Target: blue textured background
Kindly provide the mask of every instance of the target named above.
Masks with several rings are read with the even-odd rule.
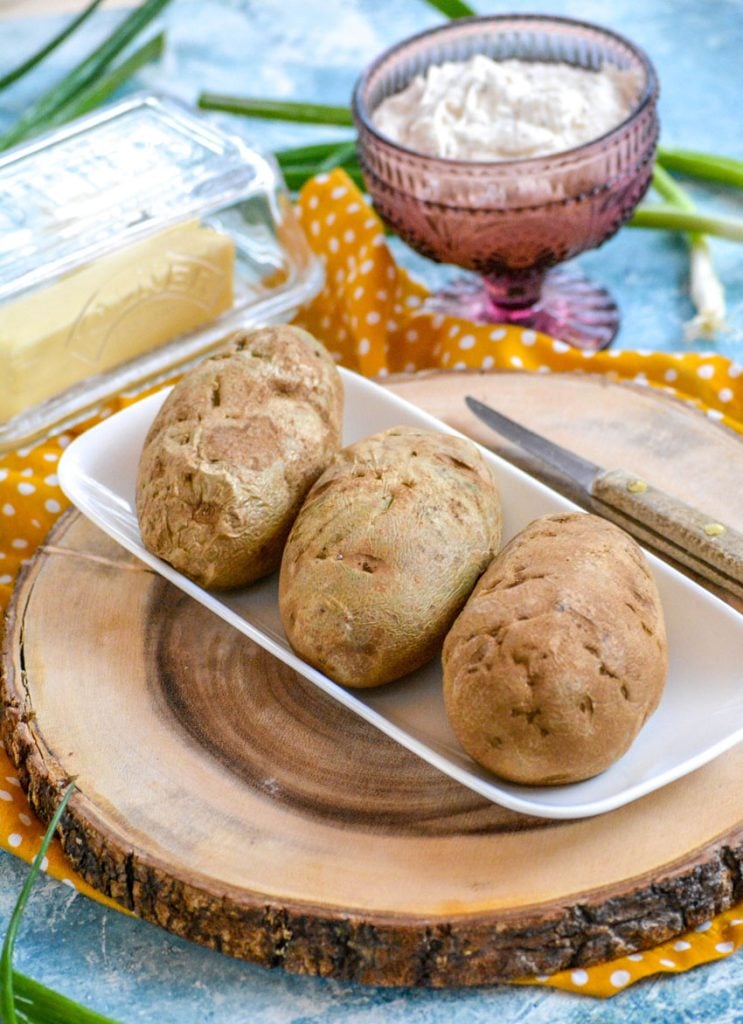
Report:
[[[35,888],[18,945],[17,968],[124,1022],[214,1022],[236,1024],[502,1024],[604,1021],[646,1024],[704,1021],[731,1024],[743,1021],[743,958],[739,955],[685,974],[642,982],[607,1002],[536,988],[501,987],[459,992],[380,990],[268,972],[175,939],[154,927],[105,909],[46,877]],[[359,69],[389,43],[442,20],[440,15],[417,0],[174,0],[163,19],[168,32],[168,52],[161,65],[141,73],[136,84],[193,101],[201,89],[346,104]],[[475,4],[480,12],[546,12],[600,22],[626,34],[648,50],[661,79],[662,140],[667,145],[708,150],[743,157],[743,123],[740,99],[743,7],[738,0],[615,0],[611,5],[587,0],[511,1],[503,7],[485,2]],[[611,288],[621,305],[623,320],[618,347],[684,351],[681,323],[692,314],[686,290],[686,253],[683,241],[664,233],[625,229],[602,248],[579,259],[584,268]],[[0,96],[0,125],[9,122],[28,100],[110,29],[120,12],[102,10],[80,39],[71,41],[31,77]],[[715,241],[713,250],[728,293],[730,332],[695,346],[743,361],[743,262],[736,244]],[[344,131],[212,116],[255,143],[269,148],[343,136]],[[29,18],[0,22],[0,73],[55,32],[59,18]],[[3,928],[27,871],[25,864],[0,853],[0,924]],[[743,195],[695,189],[700,204],[743,216]],[[432,267],[399,250],[420,275],[432,274]]]

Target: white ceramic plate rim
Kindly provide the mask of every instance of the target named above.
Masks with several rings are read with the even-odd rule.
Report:
[[[606,812],[635,800],[702,766],[743,739],[743,670],[743,616],[653,555],[647,556],[661,592],[669,631],[671,665],[662,704],[627,752],[616,764],[593,780],[559,787],[527,787],[509,784],[481,768],[460,749],[445,719],[438,661],[399,682],[372,690],[346,690],[298,657],[287,644],[277,613],[268,606],[275,601],[276,577],[234,595],[207,592],[146,550],[141,543],[133,503],[133,477],[144,433],[167,394],[167,388],[132,405],[85,432],[65,449],[57,470],[62,490],[84,515],[143,562],[365,720],[443,772],[484,797],[514,811],[555,819],[582,818]],[[450,427],[378,385],[342,368],[346,399],[344,444],[390,426],[406,424],[457,434]],[[497,474],[504,507],[504,541],[534,517],[578,506],[487,450],[480,449]],[[714,680],[698,678],[716,651],[716,664],[708,666]],[[707,687],[702,709],[696,704],[696,689]],[[264,612],[275,621],[258,625]],[[244,598],[254,611],[240,606]],[[690,661],[691,679],[685,676]]]

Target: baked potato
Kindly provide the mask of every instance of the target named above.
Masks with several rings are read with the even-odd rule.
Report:
[[[414,670],[436,654],[446,632],[500,543],[501,515],[497,485],[489,467],[473,443],[458,436],[401,426],[373,435],[340,451],[312,488],[296,520],[284,550],[279,581],[279,606],[286,634],[295,651],[334,680],[352,687],[371,687],[386,683]]]
[[[236,332],[226,349],[204,361],[177,382],[149,429],[140,459],[136,491],[136,508],[143,545],[205,588],[232,588],[246,585],[278,569],[285,539],[308,491],[341,444],[343,389],[339,372],[323,345],[308,333],[291,325]]]
[[[503,778],[518,783],[548,785],[581,781],[602,772],[625,752],[660,701],[667,669],[667,645],[661,599],[642,551],[629,534],[598,516],[578,512],[545,516],[532,523],[509,542],[489,566],[447,636],[443,650],[444,694],[448,717],[461,744],[473,759]]]

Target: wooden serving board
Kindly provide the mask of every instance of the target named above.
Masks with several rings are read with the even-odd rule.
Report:
[[[3,657],[4,739],[37,811],[48,819],[70,777],[78,784],[63,820],[62,839],[68,857],[88,881],[135,912],[185,937],[267,966],[376,984],[445,986],[482,984],[588,964],[655,945],[743,899],[743,746],[631,805],[597,818],[561,823],[525,817],[486,802],[382,735],[131,557],[74,511],[61,520],[19,582],[8,617]],[[467,390],[598,459],[631,467],[689,499],[689,458],[707,469],[696,478],[711,513],[733,523],[743,447],[735,436],[686,408],[650,394],[592,380],[499,375],[439,376],[394,383],[395,390],[487,442],[459,405]],[[678,475],[666,464],[665,447],[684,464]],[[654,455],[635,450],[651,430]]]

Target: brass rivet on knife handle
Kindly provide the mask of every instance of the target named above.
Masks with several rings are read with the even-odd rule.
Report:
[[[636,490],[629,486],[637,479],[621,469],[598,474],[591,487],[591,494],[605,504],[618,509],[629,519],[649,529],[656,538],[665,538],[679,553],[678,560],[687,561],[680,556],[685,552],[692,559],[697,572],[705,576],[705,564],[718,571],[725,577],[743,583],[743,535],[711,520],[709,516],[648,485],[645,490]],[[719,579],[718,572],[709,578]]]

